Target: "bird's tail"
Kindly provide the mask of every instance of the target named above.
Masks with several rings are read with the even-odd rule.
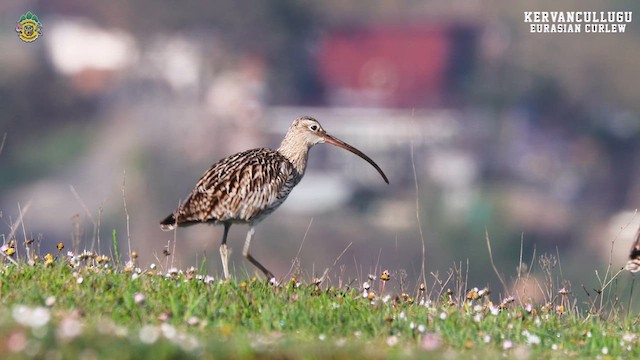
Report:
[[[160,226],[162,231],[170,231],[175,229],[177,225],[175,214],[170,215],[160,222]]]

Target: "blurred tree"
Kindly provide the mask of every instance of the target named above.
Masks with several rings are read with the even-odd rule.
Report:
[[[200,29],[214,30],[219,33],[222,40],[237,55],[252,54],[265,58],[272,73],[269,79],[269,103],[311,103],[317,97],[319,90],[312,67],[309,43],[318,27],[318,19],[311,1],[278,0],[260,1],[245,0],[177,3],[173,1],[162,1],[143,1],[132,3],[129,14],[141,14],[140,17],[131,18],[129,27],[142,41],[157,32],[176,31],[196,31]]]

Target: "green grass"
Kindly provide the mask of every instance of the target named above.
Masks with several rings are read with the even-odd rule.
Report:
[[[363,296],[363,283],[337,288],[326,284],[302,283],[291,279],[276,287],[263,280],[231,281],[212,280],[198,274],[192,269],[185,272],[160,273],[157,269],[137,270],[134,265],[114,267],[88,258],[78,261],[61,255],[47,266],[41,259],[34,265],[7,263],[0,276],[0,351],[5,358],[70,358],[89,357],[122,359],[213,358],[388,358],[500,357],[535,358],[594,357],[640,358],[637,319],[626,317],[583,314],[573,310],[560,313],[558,306],[569,303],[563,294],[544,306],[490,298],[492,294],[471,291],[467,294],[443,293],[429,297],[419,291],[412,295],[393,293],[395,277],[385,283],[377,279],[369,279],[371,297]]]

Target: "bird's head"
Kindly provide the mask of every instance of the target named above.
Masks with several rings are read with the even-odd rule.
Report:
[[[295,120],[290,127],[289,132],[293,132],[293,136],[301,140],[309,147],[326,141],[327,133],[316,119],[308,116],[304,116]]]
[[[317,144],[324,143],[328,143],[349,151],[357,155],[369,163],[378,171],[388,185],[389,182],[385,174],[375,162],[359,150],[352,146],[333,136],[328,134],[317,120],[309,116],[302,116],[294,121],[291,125],[285,137],[283,144],[287,143],[290,145],[297,144],[297,146],[306,146],[307,149]]]

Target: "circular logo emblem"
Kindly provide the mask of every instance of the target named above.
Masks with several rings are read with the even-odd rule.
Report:
[[[20,39],[26,42],[32,42],[36,40],[42,33],[42,25],[39,21],[38,17],[30,12],[25,13],[27,14],[22,15],[18,21],[18,24],[15,30],[16,30]]]

